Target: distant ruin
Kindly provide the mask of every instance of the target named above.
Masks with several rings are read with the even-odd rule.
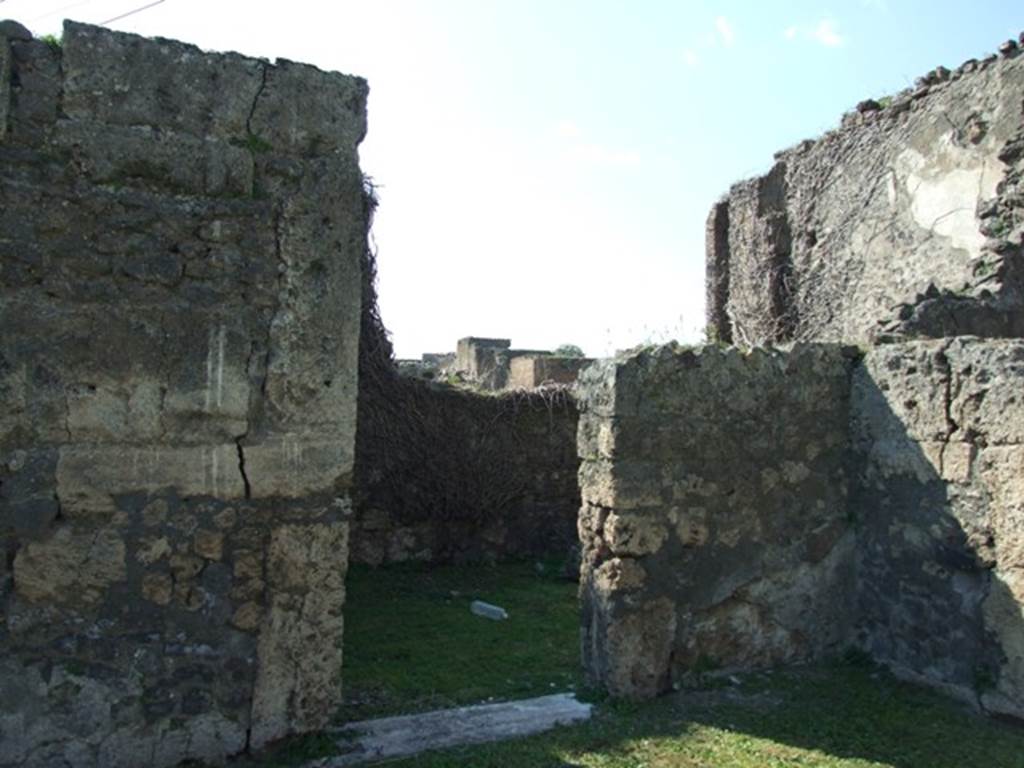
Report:
[[[579,372],[595,360],[582,356],[565,356],[558,351],[511,349],[511,339],[466,337],[458,340],[456,353],[425,353],[420,360],[397,360],[399,371],[408,375],[431,379],[455,378],[460,382],[482,390],[491,391],[532,389],[547,385],[570,385],[575,382]]]
[[[0,537],[0,766],[172,766],[187,760],[216,761],[280,738],[325,729],[340,704],[345,578],[350,558],[372,564],[536,556],[581,543],[582,660],[590,680],[618,697],[647,698],[684,684],[695,671],[800,662],[857,648],[903,676],[941,687],[991,713],[1024,719],[1024,181],[1024,58],[1015,42],[988,59],[934,72],[888,102],[863,102],[834,132],[781,154],[769,175],[736,185],[713,210],[707,228],[710,345],[645,347],[591,364],[511,351],[510,340],[463,339],[455,363],[482,392],[400,375],[375,301],[375,257],[366,241],[376,201],[357,164],[368,93],[364,80],[285,61],[270,62],[68,22],[60,46],[37,40],[15,22],[1,22],[0,37]]]

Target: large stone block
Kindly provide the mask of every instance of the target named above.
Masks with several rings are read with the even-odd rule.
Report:
[[[345,595],[344,583],[348,559],[348,525],[344,522],[309,525],[292,525],[279,528],[273,532],[268,552],[268,585],[271,599],[260,631],[259,650],[260,666],[254,693],[251,744],[258,747],[289,734],[321,728],[328,723],[341,701],[340,673],[342,660],[343,607]]]
[[[352,442],[341,436],[292,435],[272,438],[260,443],[243,444],[242,448],[245,464],[245,473],[252,497],[257,499],[274,497],[299,498],[312,494],[322,494],[345,489],[350,481],[353,458]]]
[[[73,444],[61,447],[57,468],[57,493],[67,514],[72,517],[114,511],[116,496],[137,493],[153,493],[166,489],[174,489],[182,495],[195,495],[226,499],[239,499],[245,497],[245,484],[240,469],[238,450],[236,444],[200,446],[170,446],[159,444],[134,446]]]
[[[329,155],[336,152],[352,153],[364,137],[366,132],[366,105],[368,86],[362,78],[341,76],[337,73],[321,71],[315,67],[279,59],[273,67],[267,67],[262,87],[253,106],[249,129],[275,151],[305,155]]]
[[[647,699],[671,689],[670,661],[675,639],[676,623],[676,606],[668,598],[660,598],[610,620],[607,630],[606,647],[602,650],[608,665],[606,669],[593,670],[611,694],[628,699]]]
[[[62,41],[64,82],[63,111],[72,120],[93,121],[119,126],[146,126],[177,131],[199,137],[210,136],[227,140],[247,141],[249,116],[262,85],[266,62],[233,54],[208,54],[194,46],[165,39],[153,40],[89,25],[66,22]]]
[[[160,188],[173,192],[191,194],[248,196],[252,194],[254,171],[252,155],[248,150],[222,139],[196,137],[150,126],[120,126],[72,120],[58,123],[54,138],[55,146],[68,149],[85,177],[96,184],[136,185]]]
[[[20,549],[15,559],[13,572],[16,594],[25,600],[73,607],[92,606],[104,601],[109,587],[126,578],[126,544],[120,533],[108,528],[93,530],[62,526],[46,539],[29,543]]]
[[[837,346],[800,346],[788,351],[691,349],[669,346],[622,355],[587,369],[581,377],[580,481],[583,504],[578,523],[582,546],[584,665],[592,679],[617,695],[642,698],[655,695],[709,660],[724,667],[752,667],[813,658],[836,651],[847,640],[852,617],[854,539],[846,513],[850,354]]]
[[[957,430],[955,434],[959,439],[974,441],[982,439],[989,445],[1001,445],[1024,444],[1024,423],[1008,416],[1017,412],[1020,406],[1019,384],[1024,378],[1024,341],[1016,340],[988,343],[978,339],[962,338],[951,341],[945,353],[955,371],[955,375],[948,405],[950,418]]]

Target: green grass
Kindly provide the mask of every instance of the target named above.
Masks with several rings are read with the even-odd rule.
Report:
[[[860,653],[849,652],[833,663],[732,677],[715,671],[714,660],[706,659],[702,690],[688,690],[643,704],[599,700],[591,722],[525,739],[433,753],[386,764],[394,768],[803,768],[1024,768],[1024,728],[977,716],[964,706],[927,689],[898,682]],[[574,584],[557,579],[558,567],[549,563],[541,574],[531,564],[491,567],[353,569],[348,580],[344,682],[348,703],[339,715],[343,721],[495,699],[521,698],[578,687],[578,617]],[[333,751],[329,740],[315,736],[292,740],[253,766],[295,766]],[[474,597],[506,607],[510,620],[495,623],[469,614],[469,603]]]
[[[39,38],[42,42],[46,43],[52,50],[59,53],[62,49],[63,44],[62,37],[58,37],[53,34],[45,34]]]
[[[1022,768],[1024,764],[1024,729],[981,718],[936,693],[897,682],[884,672],[860,666],[832,665],[744,676],[739,686],[676,694],[642,706],[608,702],[598,706],[596,716],[587,724],[513,742],[435,753],[388,764],[396,768],[570,768],[749,768],[813,766],[821,768],[953,768]]]
[[[348,575],[345,620],[344,706],[339,716],[345,721],[494,700],[523,698],[572,689],[579,684],[579,625],[576,584],[560,578],[558,563],[544,563],[541,572],[533,562],[498,566],[407,566],[375,569],[354,566]],[[493,621],[470,614],[469,605],[475,598],[503,607],[510,616],[506,621]]]

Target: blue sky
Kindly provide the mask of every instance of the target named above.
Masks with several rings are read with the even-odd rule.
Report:
[[[704,222],[711,204],[734,182],[769,168],[773,152],[831,129],[860,99],[898,91],[931,68],[985,55],[1024,30],[1024,2],[849,0],[842,2],[698,2],[638,0],[379,0],[360,2],[167,0],[111,27],[180,39],[211,49],[293,59],[366,77],[370,81],[369,134],[361,150],[362,167],[382,187],[375,236],[379,251],[381,312],[401,357],[454,349],[455,339],[467,335],[511,337],[515,346],[541,349],[574,342],[596,356],[641,342],[698,339],[703,325]],[[39,33],[58,32],[63,15],[95,24],[152,0],[0,0],[0,16],[15,17]]]

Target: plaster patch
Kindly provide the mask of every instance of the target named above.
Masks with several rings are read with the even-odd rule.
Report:
[[[994,168],[990,170],[979,154],[953,146],[948,137],[944,137],[933,156],[926,157],[912,148],[907,148],[898,156],[896,164],[897,176],[902,178],[904,187],[909,198],[911,214],[918,225],[924,229],[949,240],[954,247],[966,250],[971,259],[979,257],[985,239],[979,230],[975,212],[978,201],[994,196],[999,177]]]

